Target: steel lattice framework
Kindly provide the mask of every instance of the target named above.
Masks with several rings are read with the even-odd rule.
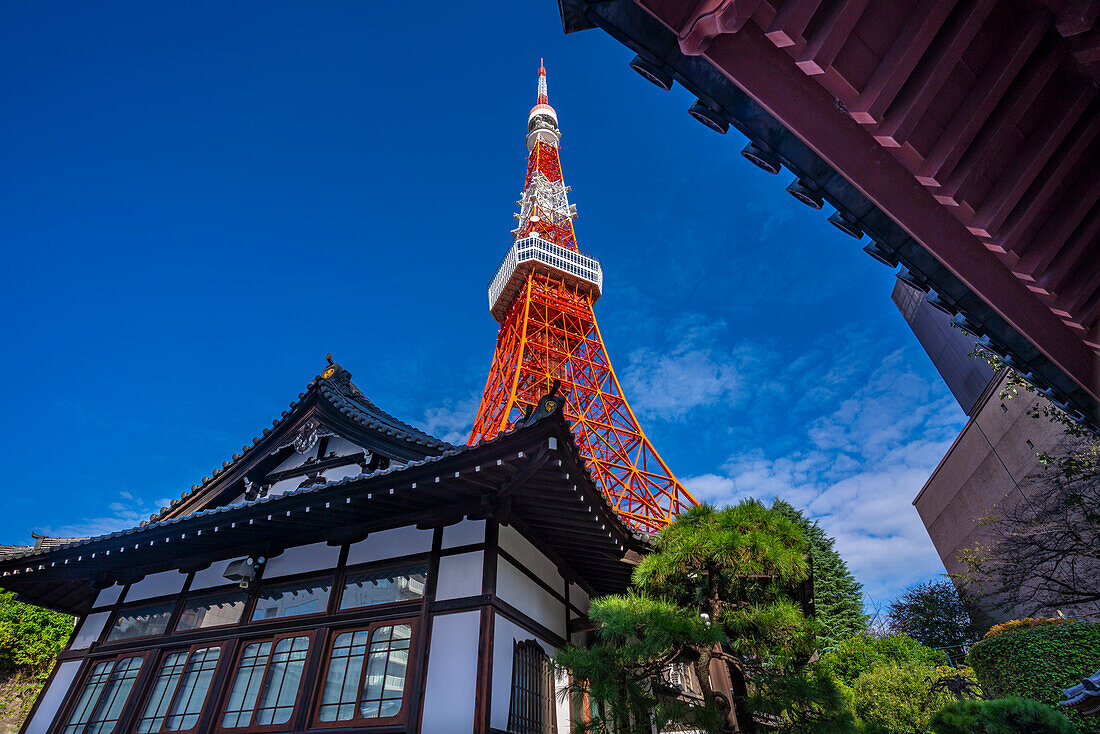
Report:
[[[538,102],[530,112],[527,141],[529,152],[524,194],[519,202],[518,226],[512,233],[516,240],[489,287],[490,309],[501,325],[490,371],[469,444],[489,439],[514,425],[557,381],[566,403],[564,410],[593,475],[610,502],[630,525],[645,531],[658,531],[695,501],[675,477],[640,428],[610,363],[592,308],[602,291],[602,272],[598,260],[578,251],[573,224],[577,211],[568,202],[569,188],[564,185],[558,151],[560,140],[556,112],[548,105],[545,70],[540,64]]]

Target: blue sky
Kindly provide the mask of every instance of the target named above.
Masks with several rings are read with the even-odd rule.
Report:
[[[367,394],[387,410],[453,441],[465,438],[488,368],[496,331],[484,290],[508,243],[524,174],[526,113],[534,101],[538,58],[546,57],[551,102],[561,116],[563,169],[579,212],[579,244],[604,262],[605,293],[596,310],[614,364],[644,427],[669,464],[700,499],[722,502],[745,496],[783,496],[821,520],[875,601],[943,570],[910,503],[963,423],[963,416],[889,299],[894,277],[850,239],[782,191],[788,177],[766,175],[740,158],[740,134],[716,135],[685,114],[693,99],[682,88],[663,93],[627,68],[631,53],[600,31],[563,36],[554,1],[438,5],[416,16],[376,3],[8,3],[0,6],[0,148],[4,161],[0,182],[4,333],[0,380],[7,416],[0,435],[7,450],[0,543],[28,543],[29,533],[90,534],[132,526],[221,464],[281,412],[333,353]]]

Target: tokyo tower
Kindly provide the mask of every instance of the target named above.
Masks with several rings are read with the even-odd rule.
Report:
[[[577,443],[608,500],[628,524],[646,532],[657,532],[695,501],[675,477],[645,435],[629,405],[611,365],[592,308],[602,293],[603,277],[600,261],[578,250],[573,224],[577,209],[567,201],[570,188],[564,185],[559,158],[560,133],[555,109],[548,104],[545,67],[540,63],[537,104],[530,110],[527,135],[528,165],[513,241],[488,289],[490,313],[501,325],[490,371],[469,442],[470,446],[510,428],[558,382],[565,401],[564,414],[571,422]]]

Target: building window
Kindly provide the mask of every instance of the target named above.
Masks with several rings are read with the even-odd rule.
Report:
[[[394,720],[401,715],[404,703],[412,629],[412,625],[407,623],[387,623],[366,629],[343,632],[336,635],[333,641],[317,714],[318,723],[351,722],[363,722],[376,723]]]
[[[109,734],[114,731],[141,667],[144,658],[138,656],[124,658],[96,663],[91,672],[63,729],[61,734]]]
[[[195,728],[206,700],[221,651],[219,646],[169,653],[164,659],[143,712],[138,722],[136,731],[142,734],[154,732],[185,732]]]
[[[221,722],[222,728],[263,727],[285,724],[291,717],[297,698],[310,641],[307,636],[285,637],[247,643],[242,650]]]
[[[554,682],[547,655],[535,640],[514,643],[511,694],[508,723],[508,731],[513,734],[556,734],[554,699]]]
[[[258,596],[251,620],[256,621],[321,613],[326,611],[332,584],[330,579],[298,582],[265,588]]]
[[[175,605],[174,600],[120,611],[107,637],[107,642],[163,634],[172,615]]]
[[[175,628],[177,632],[236,624],[240,621],[247,599],[247,592],[235,590],[214,595],[208,595],[190,600],[185,604]]]
[[[347,575],[340,601],[340,610],[406,601],[418,600],[423,597],[427,579],[427,563],[417,565],[370,570]]]

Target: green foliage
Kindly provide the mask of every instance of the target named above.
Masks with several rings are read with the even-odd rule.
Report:
[[[1012,620],[991,627],[982,638],[987,639],[1003,633],[1021,629],[1050,625],[1067,624],[1077,621],[1071,618],[1059,617],[1052,618],[1027,618]]]
[[[892,629],[929,647],[938,648],[954,648],[947,652],[955,660],[961,660],[964,656],[961,646],[975,643],[981,637],[953,583],[947,580],[938,580],[912,586],[890,605],[888,619]]]
[[[26,668],[41,676],[45,676],[54,658],[63,648],[74,628],[74,620],[70,616],[15,601],[13,593],[0,591],[0,669]]]
[[[815,626],[789,598],[791,588],[808,577],[807,544],[799,524],[751,499],[721,510],[704,505],[689,509],[656,537],[655,548],[634,570],[632,594],[595,599],[589,615],[597,626],[596,642],[587,649],[568,647],[556,654],[554,665],[571,673],[573,693],[585,693],[592,699],[595,716],[585,731],[627,733],[650,731],[650,718],[655,718],[659,726],[678,724],[710,732],[722,730],[729,704],[734,706],[740,726],[751,731],[753,719],[747,682],[770,691],[769,710],[783,718],[785,729],[826,734],[836,716],[832,706],[843,698],[830,680],[804,668],[814,650]],[[652,680],[672,660],[691,665],[702,689],[703,701],[696,704],[656,694]],[[709,672],[712,659],[725,663],[734,681],[734,701],[726,702],[711,689]],[[811,687],[821,695],[806,696]]]
[[[933,687],[938,674],[934,666],[912,661],[891,661],[881,663],[860,674],[853,686],[856,714],[873,731],[900,732],[930,734],[928,723],[934,712],[956,699],[950,693]]]
[[[809,546],[813,567],[814,617],[819,626],[818,648],[834,647],[841,640],[867,630],[867,619],[863,604],[863,588],[852,575],[845,561],[835,549],[835,541],[826,534],[817,523],[806,518],[802,512],[782,500],[777,500],[771,505],[773,509],[794,522],[801,528]]]
[[[1100,623],[1076,622],[1017,629],[984,639],[973,647],[967,658],[983,688],[991,697],[1024,696],[1054,706],[1062,697],[1061,689],[1074,685],[1100,668]],[[1100,717],[1085,718],[1070,710],[1067,714],[1082,734],[1100,734]]]
[[[904,635],[894,634],[878,637],[867,634],[860,634],[841,641],[836,649],[828,651],[822,656],[821,661],[839,680],[848,685],[853,685],[859,676],[882,664],[897,662],[928,665],[933,667],[948,665],[948,656],[942,651],[931,649]]]
[[[851,688],[838,680],[826,666],[814,663],[778,676],[768,676],[757,682],[750,700],[750,710],[779,722],[775,730],[805,734],[848,734],[856,730],[859,724],[855,715],[855,699]]]
[[[1012,697],[993,700],[975,701],[961,701],[949,704],[935,714],[931,722],[932,731],[936,734],[1075,734],[1076,730],[1071,722],[1064,714],[1036,701],[1021,697]]]

